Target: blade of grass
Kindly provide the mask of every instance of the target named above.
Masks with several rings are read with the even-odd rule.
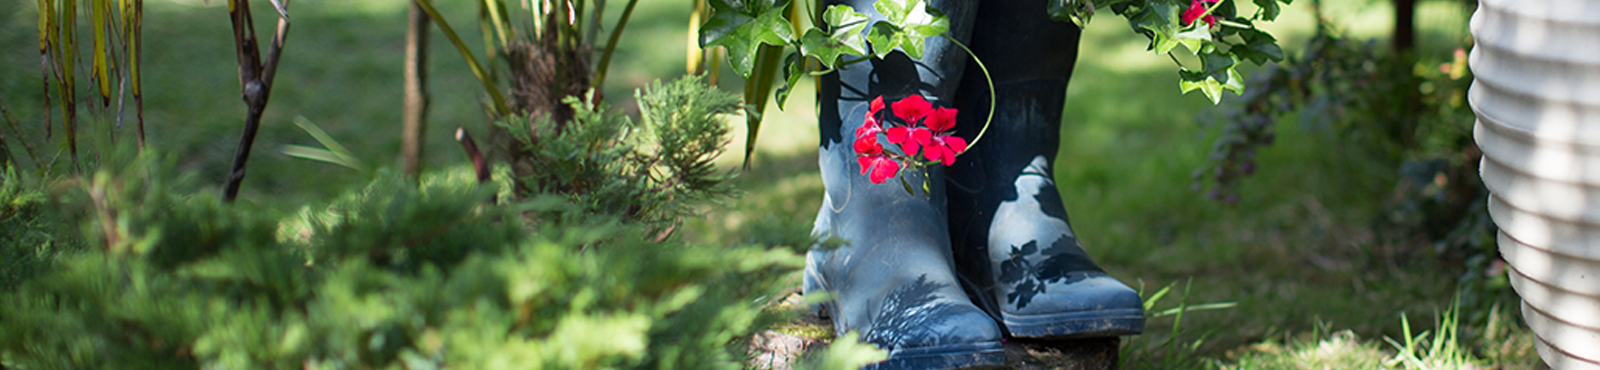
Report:
[[[91,26],[94,40],[93,61],[91,78],[97,84],[102,102],[102,106],[110,106],[110,84],[107,40],[108,22],[107,15],[108,5],[106,0],[95,0],[91,2],[93,22]]]
[[[131,32],[129,39],[130,50],[128,56],[129,71],[131,80],[131,86],[136,112],[137,146],[141,152],[145,145],[145,124],[143,116],[142,84],[141,80],[142,34],[143,0],[133,0],[132,14],[130,28]]]
[[[434,7],[431,0],[416,0],[423,9],[436,23],[466,61],[474,74],[492,99],[497,117],[501,117],[509,114],[509,108],[502,93],[482,65],[449,24]]]
[[[637,4],[638,0],[629,0],[616,26],[609,37],[604,51],[596,69],[594,86],[602,86],[607,74],[608,68],[621,36]]]
[[[345,167],[360,171],[365,171],[365,167],[359,159],[338,153],[329,150],[298,145],[286,145],[279,150],[283,154],[293,157],[318,161]]]

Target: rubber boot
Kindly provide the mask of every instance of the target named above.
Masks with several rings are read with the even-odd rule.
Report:
[[[807,295],[830,291],[833,299],[818,308],[832,320],[838,334],[857,330],[865,341],[889,351],[889,359],[869,367],[877,369],[961,369],[998,367],[1004,365],[1001,330],[991,317],[974,305],[955,275],[946,223],[943,170],[931,167],[926,171],[902,171],[905,180],[916,188],[912,195],[895,179],[873,185],[862,171],[853,148],[854,131],[864,123],[871,99],[881,96],[888,102],[919,93],[935,104],[947,105],[966,62],[964,52],[942,39],[929,39],[923,59],[915,61],[898,52],[884,59],[852,64],[822,78],[818,90],[820,146],[819,162],[826,193],[813,233],[841,237],[849,244],[833,249],[816,248],[808,252],[804,288]],[[954,25],[969,25],[952,33],[960,36],[969,31],[973,3],[934,0],[931,5],[948,13]],[[882,19],[867,0],[848,4],[877,20]]]
[[[988,2],[979,11],[970,46],[993,75],[996,105],[993,122],[983,137],[948,169],[950,226],[959,273],[977,284],[980,297],[1012,336],[1030,338],[1084,338],[1141,333],[1144,319],[1139,293],[1106,274],[1088,257],[1070,226],[1052,171],[1058,147],[1065,90],[1076,58],[1079,30],[1073,24],[1048,20],[1043,0]],[[976,64],[970,62],[958,95],[958,134],[972,135],[981,129],[990,104],[988,88]]]

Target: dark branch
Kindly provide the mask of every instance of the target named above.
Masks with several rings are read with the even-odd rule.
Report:
[[[259,47],[255,38],[248,0],[230,0],[230,6],[234,35],[239,61],[242,95],[248,107],[247,119],[224,190],[225,200],[231,203],[236,197],[244,176],[249,154],[260,125],[261,117],[267,104],[284,42],[289,29],[289,20],[285,17],[289,0],[282,1],[281,7],[276,7],[281,11],[276,32],[269,47],[265,64],[261,62]]]

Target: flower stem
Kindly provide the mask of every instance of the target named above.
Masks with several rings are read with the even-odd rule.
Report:
[[[978,56],[965,45],[947,34],[941,34],[941,36],[950,41],[964,50],[980,68],[984,74],[989,92],[989,109],[984,124],[978,133],[968,145],[968,149],[976,148],[977,143],[981,140],[992,122],[996,103],[996,92],[990,72]]]

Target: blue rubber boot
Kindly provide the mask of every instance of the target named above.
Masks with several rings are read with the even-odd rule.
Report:
[[[987,2],[978,13],[971,46],[993,75],[995,86],[995,117],[985,136],[948,168],[950,227],[959,272],[978,286],[979,296],[1013,337],[1053,339],[1127,335],[1141,333],[1145,319],[1138,292],[1109,276],[1090,259],[1070,226],[1052,171],[1060,140],[1060,124],[1066,88],[1077,53],[1079,29],[1073,24],[1048,20],[1043,0]],[[990,92],[976,65],[970,63],[958,94],[958,132],[964,136],[980,131],[990,104]]]
[[[926,171],[901,171],[904,179],[915,187],[915,194],[908,193],[896,178],[876,185],[863,173],[854,148],[855,130],[863,125],[872,99],[881,97],[890,102],[918,93],[937,105],[948,106],[966,59],[964,52],[944,39],[929,39],[923,59],[913,60],[897,52],[884,59],[854,64],[821,78],[818,95],[820,143],[819,163],[826,193],[813,233],[841,237],[849,244],[835,249],[814,249],[808,252],[804,288],[807,295],[830,292],[834,299],[818,308],[831,318],[837,333],[859,331],[863,340],[889,351],[888,360],[868,367],[875,369],[971,369],[1003,366],[1002,331],[989,315],[974,305],[955,275],[946,221],[943,170],[931,167]],[[971,3],[933,0],[932,5],[951,15],[956,35],[965,35],[970,26]],[[881,20],[868,1],[859,1],[853,8]]]

